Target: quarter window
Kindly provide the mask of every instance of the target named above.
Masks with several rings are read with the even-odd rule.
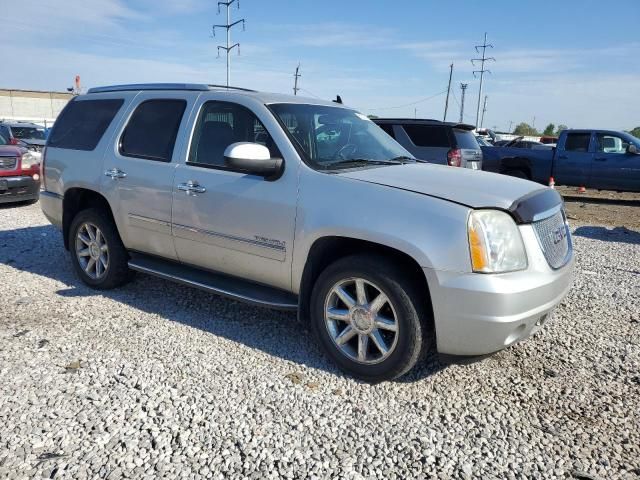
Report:
[[[145,101],[138,106],[131,117],[122,135],[119,150],[121,155],[164,162],[170,162],[172,157],[178,130],[186,105],[186,101],[179,99],[159,99]]]
[[[238,142],[249,142],[262,144],[268,148],[272,157],[279,157],[280,154],[271,136],[257,117],[248,109],[240,105],[224,102],[212,101],[204,104],[197,121],[188,158],[188,163],[225,169],[224,152],[229,145]]]
[[[403,127],[414,145],[422,147],[433,147],[450,148],[450,142],[447,131],[444,127],[423,125],[404,125]]]
[[[59,116],[55,123],[48,140],[48,146],[57,148],[86,151],[94,150],[115,116],[124,103],[124,99],[104,99],[102,100],[75,100],[68,103]]]
[[[565,144],[565,151],[588,152],[589,148],[591,133],[569,133],[567,137]]]

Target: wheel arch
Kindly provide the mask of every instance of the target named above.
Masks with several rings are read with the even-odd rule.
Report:
[[[431,297],[427,279],[421,266],[412,256],[398,249],[378,243],[356,238],[337,236],[326,236],[316,239],[310,248],[307,257],[300,281],[298,296],[299,301],[298,316],[299,320],[304,321],[309,318],[311,292],[317,278],[326,267],[337,260],[353,254],[359,254],[382,255],[388,258],[393,258],[407,274],[416,285],[419,291],[425,292],[423,299],[425,309],[429,314],[430,327],[434,329],[433,320],[433,311],[431,303]]]
[[[107,199],[97,191],[85,188],[77,187],[66,190],[63,199],[63,214],[62,225],[64,246],[68,251],[69,247],[69,230],[76,215],[81,211],[90,208],[96,208],[106,212],[114,221],[113,213]]]

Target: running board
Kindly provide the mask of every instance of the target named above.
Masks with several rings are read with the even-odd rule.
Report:
[[[151,256],[143,254],[131,252],[131,259],[128,263],[129,268],[136,271],[152,275],[181,284],[197,288],[235,300],[263,307],[282,310],[298,310],[298,297],[289,292],[227,275],[204,270]]]

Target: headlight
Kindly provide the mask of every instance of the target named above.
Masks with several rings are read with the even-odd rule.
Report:
[[[25,152],[22,156],[22,168],[25,169],[30,169],[38,165],[39,163],[39,158],[29,152]]]
[[[476,210],[471,212],[468,223],[468,233],[471,259],[473,271],[481,273],[500,273],[521,270],[527,268],[527,258],[520,231],[511,216],[504,212],[496,210]]]

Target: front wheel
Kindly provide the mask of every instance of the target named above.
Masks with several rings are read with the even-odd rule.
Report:
[[[346,372],[365,381],[376,382],[397,378],[408,372],[432,343],[432,333],[429,329],[423,299],[427,292],[418,292],[413,284],[406,280],[407,273],[383,257],[358,255],[344,258],[331,265],[319,276],[312,292],[311,305],[311,318],[313,330],[327,354]]]

